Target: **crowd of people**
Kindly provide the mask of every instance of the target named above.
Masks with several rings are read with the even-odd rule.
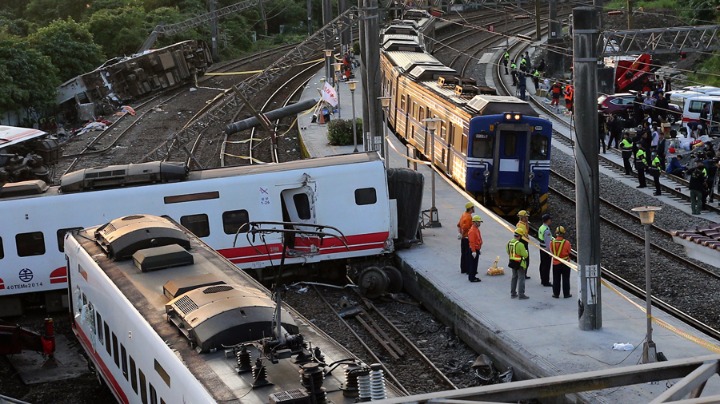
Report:
[[[552,216],[545,213],[542,217],[543,223],[538,230],[537,237],[543,247],[539,266],[540,280],[541,286],[552,287],[552,298],[559,298],[561,293],[564,298],[572,297],[570,290],[570,267],[566,264],[572,247],[569,241],[565,238],[566,229],[562,226],[556,227],[554,236],[551,228],[552,224]],[[508,266],[512,271],[510,290],[510,297],[514,299],[525,300],[530,298],[525,292],[525,281],[532,278],[526,273],[530,267],[529,252],[529,213],[522,209],[518,214],[518,221],[511,240],[506,244],[506,252],[508,256]],[[461,249],[460,264],[461,273],[467,275],[470,283],[482,282],[477,276],[479,260],[483,243],[480,227],[483,221],[481,217],[475,213],[473,202],[468,202],[457,224],[458,234]],[[552,268],[552,282],[549,280]]]

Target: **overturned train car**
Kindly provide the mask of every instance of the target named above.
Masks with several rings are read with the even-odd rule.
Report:
[[[76,77],[62,84],[58,89],[58,103],[70,112],[77,112],[80,119],[90,119],[96,114],[110,114],[123,104],[154,92],[190,82],[205,72],[212,63],[212,56],[206,43],[199,40],[187,40],[159,49],[152,50],[126,57],[111,59],[93,71]]]

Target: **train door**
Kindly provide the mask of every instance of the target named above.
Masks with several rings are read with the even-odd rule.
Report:
[[[303,224],[310,225],[316,224],[315,199],[315,182],[306,178],[302,186],[296,188],[286,189],[281,192],[283,219],[284,222],[293,224],[284,224],[285,230],[295,230],[300,232],[304,230],[310,231],[315,230],[313,226],[303,226]],[[320,239],[314,236],[310,236],[300,233],[285,233],[284,242],[287,243],[289,249],[305,254],[319,251]]]
[[[445,172],[452,177],[452,135],[452,131],[453,125],[445,122],[441,122],[440,129],[440,135],[442,142],[442,156],[441,154],[442,164],[445,168]]]
[[[496,138],[494,154],[497,163],[494,169],[496,185],[497,189],[514,189],[521,188],[529,192],[529,186],[528,175],[529,165],[526,153],[530,146],[529,128],[527,124],[500,123],[496,130]]]
[[[417,118],[418,124],[420,127],[419,134],[422,134],[422,138],[418,137],[417,142],[417,146],[421,153],[429,157],[430,155],[429,130],[427,129],[426,122],[424,122],[426,116],[424,107],[419,107]],[[430,158],[431,164],[432,162],[432,158]]]

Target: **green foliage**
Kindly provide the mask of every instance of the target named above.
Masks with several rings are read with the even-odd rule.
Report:
[[[130,55],[136,52],[150,32],[152,27],[148,27],[145,19],[146,15],[145,11],[139,7],[124,7],[124,8],[112,10],[106,9],[95,12],[90,18],[88,25],[96,43],[100,44],[107,55],[112,56]]]
[[[88,2],[84,1],[70,0],[29,0],[24,12],[25,18],[41,26],[45,25],[57,19],[62,19],[71,18],[77,21],[81,21],[83,15],[86,11],[86,6]]]
[[[50,59],[39,52],[29,47],[27,43],[19,40],[3,39],[0,43],[0,111],[14,111],[22,109],[33,109],[40,111],[50,108],[55,104],[56,94],[56,87],[60,83],[57,77],[57,69],[51,64]]]
[[[700,68],[696,70],[696,73],[688,75],[688,80],[693,83],[695,83],[712,86],[720,86],[720,76],[716,75],[719,70],[720,72],[720,56],[714,56],[707,59],[701,64]]]
[[[327,133],[328,140],[331,145],[349,145],[353,144],[352,136],[353,132],[352,125],[352,120],[338,119],[329,121],[328,126],[328,135]],[[356,118],[356,139],[358,145],[362,143],[362,118]]]
[[[70,19],[65,20],[57,20],[28,37],[29,44],[44,55],[49,57],[53,64],[59,70],[58,77],[63,82],[76,76],[92,70],[104,62],[105,58],[99,45],[95,44],[92,36],[85,26]]]
[[[0,33],[9,34],[9,35],[22,37],[27,35],[30,32],[31,26],[30,22],[24,19],[16,19],[13,14],[7,11],[0,11]]]

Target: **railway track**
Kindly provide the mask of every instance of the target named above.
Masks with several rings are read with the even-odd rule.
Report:
[[[331,312],[346,326],[348,330],[361,344],[369,356],[374,362],[382,364],[389,378],[402,390],[411,394],[453,389],[458,388],[433,363],[427,356],[423,353],[385,316],[368,300],[355,293],[348,299],[347,294],[338,294],[331,291],[320,291],[315,289],[317,294]],[[335,310],[336,305],[342,310]]]

